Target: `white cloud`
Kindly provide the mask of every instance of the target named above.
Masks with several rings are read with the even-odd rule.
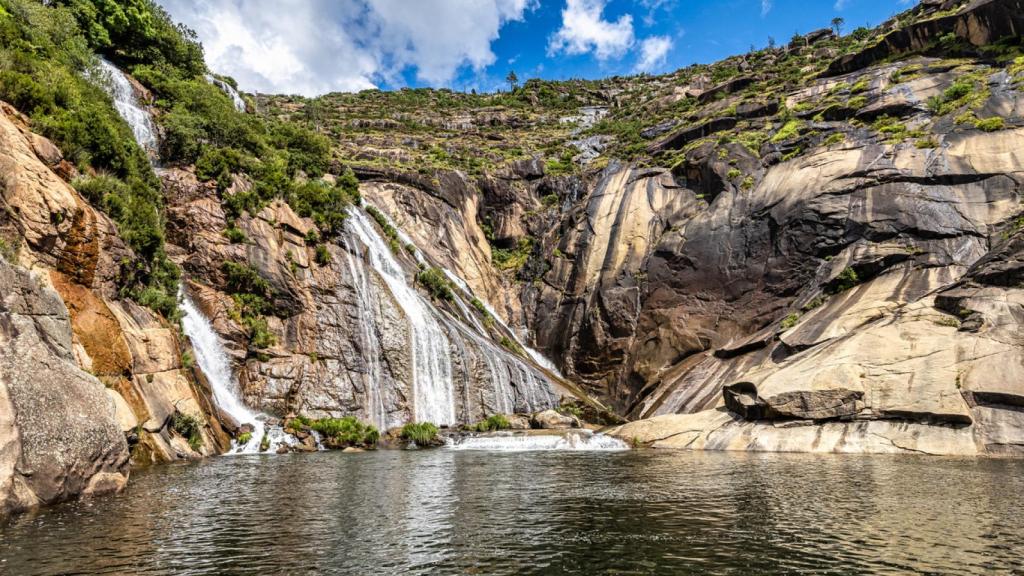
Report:
[[[304,0],[159,0],[175,18],[195,29],[204,45],[209,66],[215,71],[235,76],[243,90],[312,95],[333,91],[351,91],[375,87],[380,81],[400,82],[403,71],[414,68],[418,79],[436,85],[448,85],[464,66],[479,71],[496,61],[491,45],[506,22],[523,19],[526,11],[536,6],[534,0]]]
[[[839,11],[843,10],[846,6],[847,2],[847,0],[836,0],[834,4],[834,9],[838,11]]]
[[[631,14],[621,15],[615,22],[604,20],[603,13],[607,0],[567,0],[566,5],[562,12],[562,26],[550,39],[548,49],[550,56],[562,52],[572,55],[583,54],[593,52],[598,61],[621,57],[634,45],[635,41]]]
[[[773,0],[761,0],[761,16],[763,17],[767,15],[771,10],[773,6]]]
[[[668,53],[674,44],[669,36],[653,36],[642,40],[640,47],[640,57],[635,67],[635,71],[640,72],[649,72],[664,64]]]

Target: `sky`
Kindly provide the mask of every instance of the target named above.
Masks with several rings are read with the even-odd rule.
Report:
[[[863,25],[874,26],[910,6],[913,0],[158,0],[174,18],[197,31],[211,70],[234,77],[243,91],[313,96],[334,91],[355,91],[374,88],[431,87],[488,92],[504,88],[508,71],[515,71],[521,82],[536,77],[547,79],[594,78],[641,73],[666,73],[694,63],[708,63],[767,44],[769,35],[785,45],[795,32],[804,33],[827,26],[835,16],[845,19],[844,33]]]

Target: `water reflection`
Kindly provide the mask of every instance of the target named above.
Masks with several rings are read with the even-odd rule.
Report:
[[[812,574],[1004,573],[1024,566],[1024,462],[876,456],[667,453],[488,453],[433,451],[219,458],[193,464],[159,467],[137,473],[125,495],[70,504],[18,519],[1,531],[0,573],[21,574],[83,573],[196,574],[251,573],[412,574]]]

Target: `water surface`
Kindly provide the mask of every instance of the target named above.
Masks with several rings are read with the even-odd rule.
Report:
[[[633,452],[486,452],[439,450],[225,457],[134,472],[129,489],[121,495],[61,505],[17,520],[0,530],[0,574],[100,573],[177,574],[706,574],[965,574],[1018,573],[1024,565],[1024,462],[916,457]]]

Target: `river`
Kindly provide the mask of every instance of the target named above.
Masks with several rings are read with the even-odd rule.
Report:
[[[430,451],[327,452],[305,455],[223,457],[134,471],[128,491],[115,496],[69,503],[17,518],[0,531],[0,573],[21,575],[66,573],[209,574],[964,574],[1012,573],[1024,566],[1024,461],[888,456],[635,452],[488,452],[441,449]]]

